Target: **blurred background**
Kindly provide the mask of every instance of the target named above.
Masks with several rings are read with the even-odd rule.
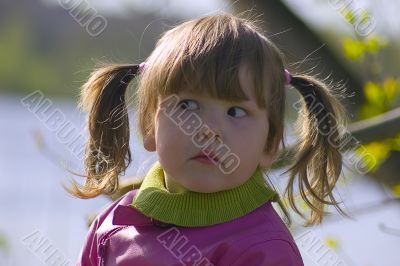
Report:
[[[73,176],[68,170],[83,173],[83,151],[86,137],[85,126],[85,114],[76,109],[79,89],[97,62],[140,63],[148,56],[162,32],[187,19],[220,12],[227,12],[258,20],[265,32],[284,52],[288,68],[294,73],[310,73],[337,85],[346,85],[349,97],[343,98],[350,121],[348,127],[350,145],[341,148],[345,155],[345,170],[336,192],[350,218],[341,217],[333,209],[322,225],[309,228],[302,227],[302,220],[295,216],[291,230],[301,251],[306,265],[356,265],[365,266],[400,265],[400,44],[400,22],[398,16],[400,1],[346,0],[323,0],[241,1],[215,0],[189,1],[179,0],[115,1],[63,0],[20,1],[2,0],[0,4],[0,259],[0,265],[74,265],[86,236],[88,218],[111,202],[106,196],[90,200],[79,200],[68,195],[62,187],[72,177],[80,181],[79,177]],[[123,178],[142,177],[156,158],[154,154],[146,152],[135,129],[135,107],[131,106],[130,113],[132,136],[133,163]],[[300,96],[291,89],[288,96],[286,138],[290,144],[293,140],[292,125],[297,115],[296,103]],[[287,162],[281,162],[271,174],[271,180],[283,193],[286,177],[284,172]],[[308,211],[303,202],[298,203],[304,212]]]

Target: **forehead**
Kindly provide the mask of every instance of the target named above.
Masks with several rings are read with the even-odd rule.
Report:
[[[239,68],[238,75],[240,86],[240,87],[247,98],[247,101],[250,101],[256,103],[258,102],[256,97],[255,90],[255,86],[251,71],[250,70],[245,64],[242,64]]]
[[[175,88],[177,89],[169,92],[171,93],[186,96],[192,95],[196,96],[216,99],[231,102],[244,102],[253,104],[261,109],[265,109],[265,108],[258,98],[256,92],[254,78],[254,74],[250,68],[245,64],[241,64],[236,70],[230,73],[232,75],[220,74],[217,78],[213,77],[215,79],[210,79],[206,76],[196,75],[191,77],[190,81],[182,82]]]

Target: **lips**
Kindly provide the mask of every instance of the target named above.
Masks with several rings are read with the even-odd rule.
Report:
[[[207,159],[216,163],[220,162],[219,161],[218,157],[212,152],[204,151],[202,151],[194,157],[192,158],[195,159]]]

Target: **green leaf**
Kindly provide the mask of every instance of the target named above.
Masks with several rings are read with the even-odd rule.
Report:
[[[369,19],[370,21],[370,16],[369,12],[364,9],[363,9],[361,14],[360,17],[360,22],[361,24],[366,23]]]
[[[360,156],[361,154],[361,158],[368,157],[366,156],[362,156],[368,154],[373,156],[375,160],[370,160],[363,162],[366,164],[366,168],[372,170],[370,171],[375,171],[383,162],[383,161],[387,159],[390,154],[391,148],[391,146],[389,142],[384,141],[382,142],[373,142],[366,144],[365,144],[357,149],[356,151]]]
[[[364,86],[363,91],[364,89],[364,94],[366,98],[367,102],[377,106],[383,106],[384,104],[385,98],[385,94],[383,90],[380,85],[374,82],[367,82]]]
[[[391,140],[391,146],[392,150],[400,151],[400,134],[398,134],[395,138]]]
[[[357,60],[361,58],[365,53],[366,52],[364,43],[348,38],[344,40],[342,45],[343,47],[344,54],[346,57],[347,58],[351,60]]]
[[[366,104],[361,107],[359,116],[361,120],[362,119],[366,119],[374,117],[379,115],[385,112],[385,110],[383,106],[378,107],[370,104]]]
[[[7,251],[9,247],[7,241],[6,237],[2,234],[0,234],[0,251]]]
[[[399,96],[400,90],[400,85],[398,81],[392,78],[388,78],[384,81],[383,86],[383,91],[389,104],[392,105],[395,100],[396,102],[397,97]]]
[[[400,198],[400,184],[393,186],[392,189],[393,193],[396,198]]]
[[[386,47],[387,46],[387,42],[383,40],[383,39],[376,36],[373,36],[365,40],[365,48],[368,53],[374,54],[380,51],[381,49]]]
[[[356,19],[355,18],[355,14],[352,12],[353,11],[347,8],[343,8],[341,11],[342,15],[343,15],[347,22],[353,25],[354,24]]]
[[[339,247],[339,243],[337,239],[333,237],[325,237],[324,242],[326,246],[332,249],[337,250]]]

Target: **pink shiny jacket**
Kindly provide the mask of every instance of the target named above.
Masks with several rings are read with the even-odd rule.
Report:
[[[164,265],[185,265],[208,266],[212,265],[259,266],[263,265],[274,266],[293,266],[304,265],[298,249],[289,231],[273,208],[270,201],[247,215],[225,223],[203,227],[191,228],[168,225],[149,218],[130,206],[137,190],[133,190],[114,203],[98,216],[92,224],[80,255],[77,265],[87,266],[102,265],[131,265],[147,266]]]

